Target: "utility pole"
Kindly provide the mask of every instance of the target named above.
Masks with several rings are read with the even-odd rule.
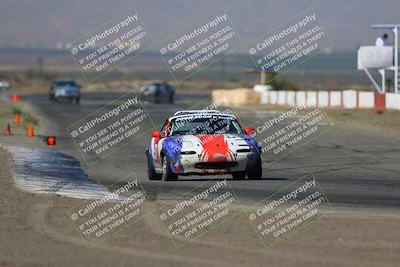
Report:
[[[38,72],[39,74],[43,74],[43,61],[42,57],[39,56],[37,60],[38,68]]]

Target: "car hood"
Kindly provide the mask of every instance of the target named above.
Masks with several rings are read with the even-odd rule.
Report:
[[[244,134],[210,134],[206,135],[185,135],[168,137],[164,142],[165,147],[169,154],[173,154],[191,151],[193,151],[205,158],[211,159],[212,158],[224,157],[227,155],[232,155],[239,151],[249,149],[255,152],[261,153],[261,150],[255,139]]]

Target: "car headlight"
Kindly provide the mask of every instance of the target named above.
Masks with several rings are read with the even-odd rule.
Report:
[[[187,141],[183,141],[182,143],[182,147],[181,154],[183,155],[187,155],[196,154],[196,151],[193,150],[193,146],[192,142]]]
[[[193,146],[192,142],[187,141],[183,141],[182,144],[182,148],[183,152],[185,150],[190,150],[194,147]]]

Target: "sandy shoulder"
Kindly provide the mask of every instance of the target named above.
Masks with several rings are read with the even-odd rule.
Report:
[[[0,266],[111,266],[188,266],[267,266],[347,266],[397,266],[400,259],[400,232],[398,228],[400,217],[396,215],[387,215],[383,216],[365,213],[361,214],[349,212],[344,213],[338,212],[325,216],[318,222],[306,228],[288,239],[269,249],[265,249],[248,223],[245,214],[239,215],[229,222],[179,250],[175,248],[155,214],[151,215],[120,232],[93,249],[87,249],[65,211],[80,202],[79,200],[51,195],[41,195],[24,192],[15,187],[10,172],[11,156],[0,147],[0,182],[1,206],[0,255]]]

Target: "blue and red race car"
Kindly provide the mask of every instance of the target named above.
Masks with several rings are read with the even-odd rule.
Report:
[[[216,110],[189,110],[185,111],[178,111],[173,116],[166,120],[160,131],[153,131],[150,145],[146,149],[146,154],[148,162],[148,176],[150,180],[177,180],[179,175],[206,175],[223,173],[232,174],[234,179],[244,179],[247,174],[248,179],[261,179],[262,174],[261,153],[261,148],[255,139],[250,135],[254,133],[254,129],[248,128],[242,129],[234,115],[222,113]]]

